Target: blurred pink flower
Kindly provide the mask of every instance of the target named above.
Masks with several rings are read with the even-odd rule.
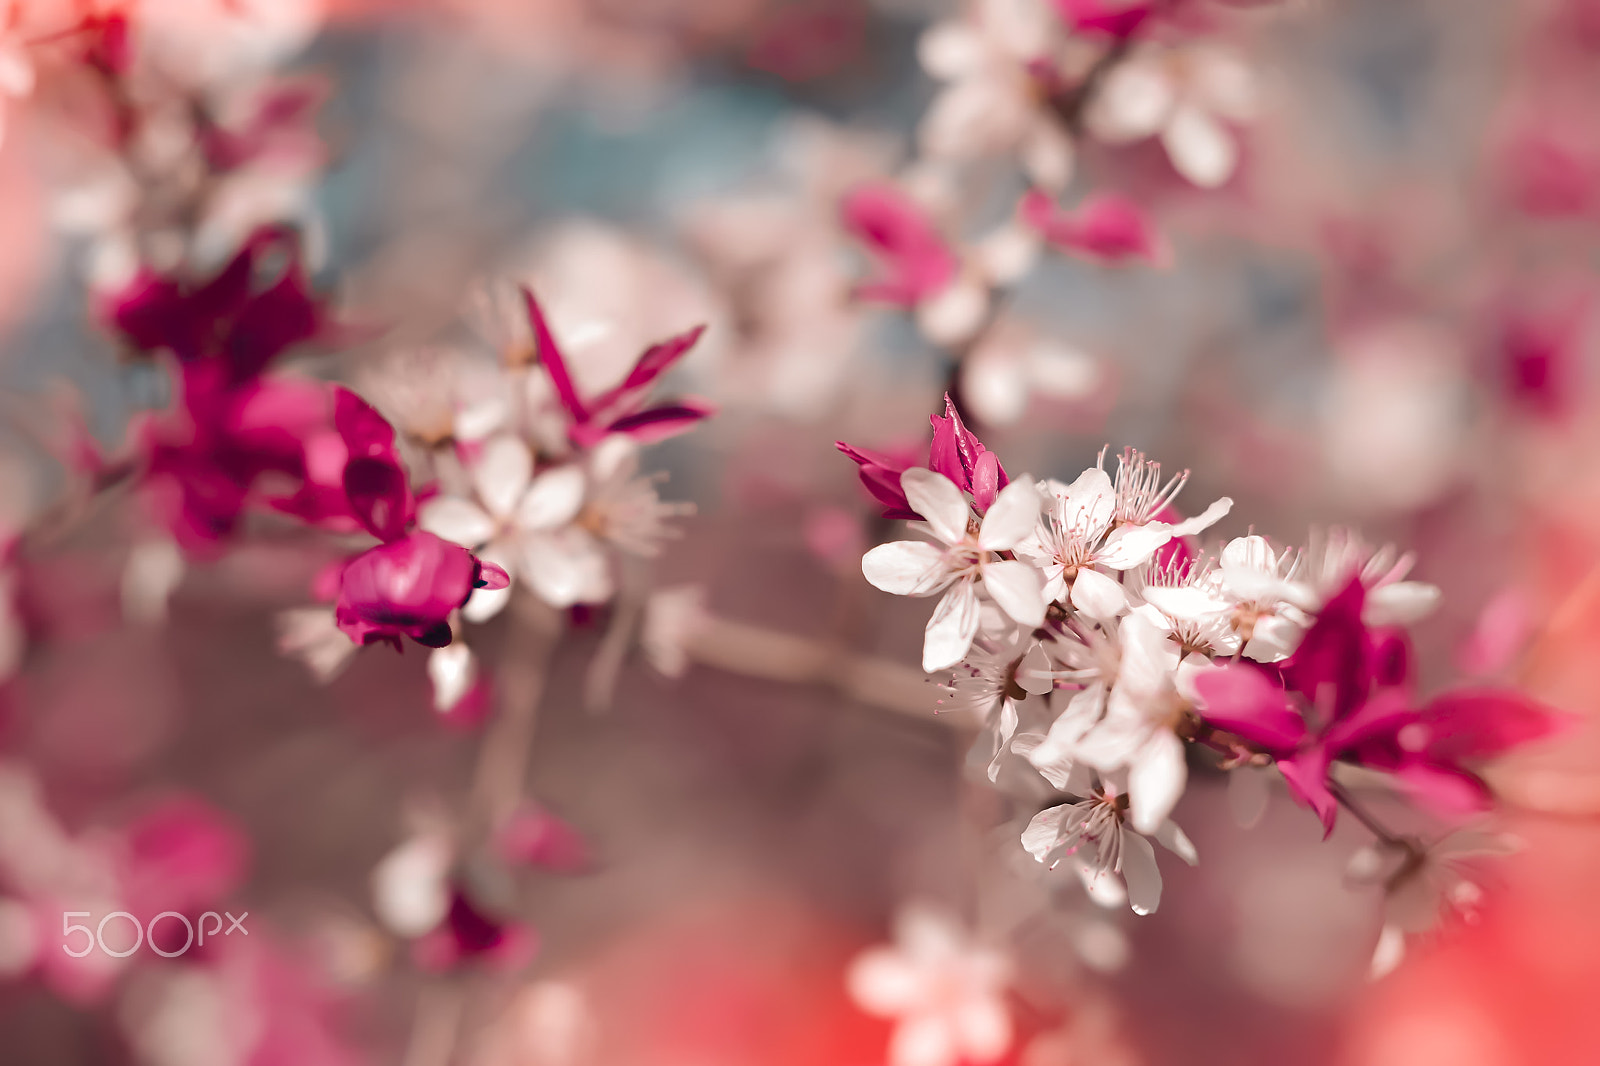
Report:
[[[1048,194],[1034,189],[1023,198],[1019,209],[1025,222],[1040,233],[1048,243],[1066,252],[1106,264],[1140,261],[1159,267],[1171,266],[1173,255],[1170,245],[1145,213],[1133,200],[1113,192],[1090,194],[1075,210],[1060,209]]]

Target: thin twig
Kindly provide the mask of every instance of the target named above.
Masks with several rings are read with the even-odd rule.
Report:
[[[514,593],[510,607],[512,627],[499,680],[500,696],[498,713],[484,735],[472,789],[469,825],[487,834],[503,823],[519,802],[540,706],[548,679],[550,663],[563,628],[564,616],[524,589]]]

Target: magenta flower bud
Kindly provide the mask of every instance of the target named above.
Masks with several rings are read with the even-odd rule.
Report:
[[[475,587],[504,588],[508,580],[503,569],[479,561],[466,549],[426,532],[416,531],[398,540],[372,548],[349,561],[342,571],[336,608],[337,624],[359,645],[385,640],[397,645],[402,634],[433,648],[450,643],[449,613],[463,605]]]

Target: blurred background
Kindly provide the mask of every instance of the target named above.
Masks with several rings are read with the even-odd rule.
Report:
[[[1195,869],[1165,862],[1165,905],[1148,917],[1100,907],[1017,849],[1014,803],[973,771],[973,724],[934,713],[940,692],[916,668],[928,603],[891,598],[863,582],[860,553],[894,534],[833,442],[912,453],[948,390],[1011,471],[1070,479],[1109,443],[1193,472],[1184,501],[1235,500],[1215,534],[1300,543],[1311,527],[1346,523],[1409,552],[1444,603],[1415,633],[1423,682],[1494,677],[1587,717],[1600,690],[1600,483],[1595,304],[1600,208],[1600,5],[1589,0],[1295,0],[1201,4],[1044,3],[1080,76],[1106,55],[1160,48],[1175,89],[1200,83],[1190,45],[1226,56],[1246,104],[1216,112],[1231,148],[1224,174],[1197,182],[1160,138],[1118,138],[1090,114],[1054,196],[1113,189],[1137,202],[1165,254],[1042,254],[1024,277],[995,274],[983,331],[952,342],[924,316],[852,293],[874,262],[839,208],[852,188],[893,179],[917,191],[951,244],[975,247],[1006,225],[1028,182],[1002,144],[930,172],[942,142],[927,126],[948,80],[929,27],[980,15],[953,0],[183,0],[51,5],[43,16],[14,0],[0,51],[0,327],[7,668],[0,718],[0,1061],[21,1064],[874,1064],[888,1062],[892,1025],[854,1002],[846,975],[911,906],[933,907],[1009,957],[1007,1063],[1421,1066],[1599,1062],[1600,736],[1588,722],[1491,770],[1520,851],[1489,869],[1478,914],[1418,940],[1392,974],[1368,980],[1383,900],[1344,873],[1366,830],[1347,818],[1331,838],[1281,791],[1256,826],[1238,827],[1223,776],[1197,772],[1177,814],[1202,856]],[[486,277],[531,282],[580,363],[621,367],[652,342],[706,324],[667,390],[709,398],[717,415],[647,453],[663,499],[693,503],[660,555],[629,560],[607,606],[510,610],[470,631],[485,689],[444,711],[426,648],[365,648],[326,684],[289,648],[284,619],[337,550],[270,522],[186,560],[128,496],[82,501],[86,440],[111,454],[175,398],[169,366],[125,351],[100,308],[157,243],[137,215],[193,133],[148,119],[175,99],[204,98],[220,113],[267,84],[312,102],[268,130],[270,162],[215,193],[189,231],[188,261],[215,271],[256,223],[291,222],[343,334],[296,371],[349,383],[405,431],[449,383],[416,368],[484,341],[473,312]],[[52,47],[56,28],[121,14],[167,97],[134,98],[148,125],[118,171],[86,127],[91,90],[60,55],[32,59],[26,91],[11,91],[13,55]],[[473,884],[525,950],[504,967],[425,966],[406,922],[438,866]],[[247,914],[247,929],[174,957],[63,953],[55,913],[106,911]],[[500,750],[524,751],[525,862],[513,878],[448,828]],[[1100,15],[1154,7],[1138,32],[1092,32]],[[518,698],[538,712],[505,734],[499,708]]]

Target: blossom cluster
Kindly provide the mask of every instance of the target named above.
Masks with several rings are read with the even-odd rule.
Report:
[[[1555,713],[1513,692],[1467,686],[1419,697],[1406,628],[1434,608],[1438,589],[1407,578],[1414,560],[1337,530],[1302,548],[1279,548],[1257,533],[1233,538],[1209,552],[1196,539],[1230,513],[1232,501],[1221,497],[1195,517],[1181,518],[1176,500],[1189,472],[1163,479],[1161,466],[1129,448],[1108,472],[1105,454],[1070,482],[1008,475],[996,455],[967,428],[947,397],[945,414],[936,417],[927,465],[905,464],[841,443],[874,497],[930,538],[883,543],[863,556],[862,571],[869,583],[891,594],[938,599],[924,636],[923,670],[946,677],[944,705],[984,723],[991,781],[1016,756],[1065,798],[1030,817],[1021,845],[1040,862],[1069,861],[1097,898],[1126,900],[1141,915],[1157,909],[1162,885],[1150,839],[1193,865],[1197,851],[1171,817],[1187,785],[1192,749],[1204,749],[1224,769],[1270,766],[1331,834],[1344,793],[1339,774],[1345,766],[1381,771],[1425,810],[1455,820],[1488,810],[1493,798],[1475,768],[1519,744],[1544,736],[1560,724]]]

